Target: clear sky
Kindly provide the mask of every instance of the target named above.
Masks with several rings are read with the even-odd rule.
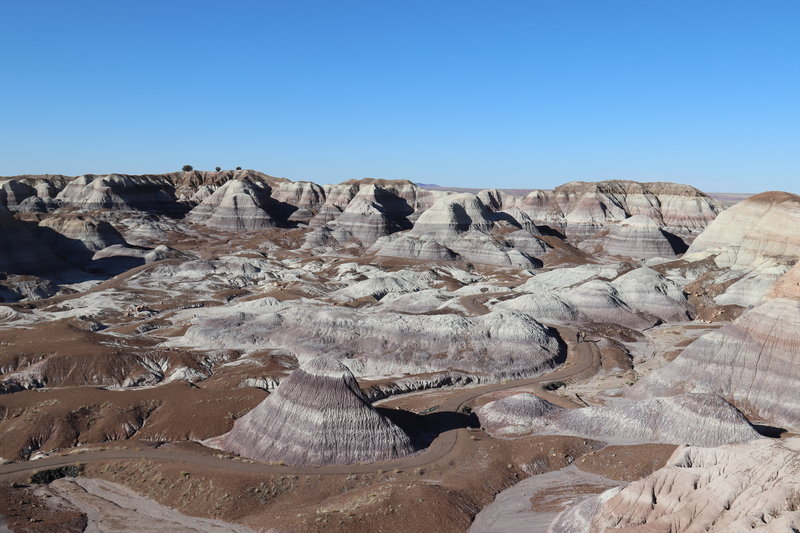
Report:
[[[246,167],[285,177],[328,183],[363,177],[406,178],[417,182],[478,187],[550,187],[570,180],[620,178],[685,182],[709,191],[752,192],[776,188],[800,193],[800,1],[614,1],[324,0],[246,1],[2,1],[0,16],[0,175],[28,173],[172,172],[187,163],[201,169]]]

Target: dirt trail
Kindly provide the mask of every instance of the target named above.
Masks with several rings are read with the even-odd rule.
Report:
[[[427,448],[416,454],[395,460],[378,463],[328,466],[293,466],[266,464],[213,455],[206,455],[192,451],[159,448],[149,449],[127,449],[74,451],[67,455],[52,456],[32,461],[0,465],[0,479],[23,473],[79,463],[83,463],[135,459],[147,459],[182,463],[223,470],[261,474],[293,475],[332,475],[374,473],[382,470],[409,469],[427,466],[446,459],[453,453],[459,440],[469,438],[469,429],[459,428],[442,432]],[[594,372],[595,362],[599,360],[599,351],[594,342],[570,343],[567,359],[564,365],[552,372],[538,377],[486,385],[457,391],[440,404],[437,411],[446,412],[456,412],[465,404],[485,394],[557,380],[575,380]],[[558,326],[562,339],[576,339],[576,330]]]

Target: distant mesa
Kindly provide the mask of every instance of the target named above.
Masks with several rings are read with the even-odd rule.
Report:
[[[405,456],[415,451],[411,439],[405,432],[372,407],[362,393],[353,375],[345,365],[332,358],[319,357],[309,361],[283,380],[277,390],[251,411],[236,421],[231,432],[205,441],[211,446],[264,462],[283,463],[290,465],[330,465],[379,462]]]

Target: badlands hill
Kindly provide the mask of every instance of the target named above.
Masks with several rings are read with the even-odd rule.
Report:
[[[414,452],[410,437],[372,407],[363,395],[354,377],[347,367],[334,359],[321,357],[313,359],[294,372],[264,401],[236,422],[231,432],[207,441],[211,445],[249,458],[292,465],[324,465],[374,462],[397,458]]]
[[[665,467],[639,481],[589,498],[561,513],[549,527],[548,533],[572,533],[618,531],[642,532],[663,531],[704,531],[720,533],[738,531],[794,531],[800,528],[800,512],[797,507],[797,496],[800,489],[800,460],[800,439],[794,438],[776,441],[761,440],[718,448],[682,447],[675,451]]]
[[[789,427],[800,427],[800,359],[797,354],[800,343],[800,291],[797,284],[797,266],[778,282],[769,299],[747,312],[730,324],[702,337],[689,346],[671,363],[636,384],[632,393],[638,397],[679,393],[687,391],[706,391],[722,395],[748,411],[779,424],[785,424]]]
[[[800,251],[800,231],[796,222],[800,212],[800,196],[783,192],[766,192],[751,197],[727,210],[711,223],[706,231],[692,243],[687,252],[689,254],[715,254],[715,260],[718,264],[726,266],[744,266],[769,261],[780,261],[788,257],[796,257]]]
[[[541,490],[515,502],[548,526],[559,511],[561,524],[653,524],[657,530],[676,509],[675,531],[758,518],[749,511],[763,505],[782,516],[791,514],[791,470],[748,477],[745,459],[773,450],[787,465],[797,453],[786,433],[797,430],[796,320],[800,279],[793,221],[800,216],[797,197],[781,193],[760,194],[728,208],[689,185],[616,181],[567,183],[551,191],[431,190],[405,180],[364,179],[323,186],[241,170],[143,175],[19,176],[0,180],[0,410],[0,524],[14,530],[37,525],[122,520],[131,513],[103,502],[119,489],[130,505],[174,508],[173,521],[216,520],[255,530],[295,531],[466,530],[492,501],[502,503],[529,478]],[[44,465],[72,464],[79,449],[82,478],[32,488],[28,480]],[[687,448],[696,469],[672,453],[685,444],[709,448]],[[700,514],[686,502],[689,493],[710,504]],[[618,492],[581,504],[578,500],[616,485]],[[85,512],[84,498],[93,498],[103,511]],[[702,480],[720,488],[721,506]],[[80,492],[103,486],[93,497]],[[49,505],[57,494],[63,507]]]
[[[713,258],[715,265],[728,267],[714,275],[740,280],[729,286],[729,292],[733,292],[738,284],[749,283],[748,292],[753,306],[733,322],[700,338],[683,351],[673,362],[637,383],[632,392],[635,397],[647,397],[691,391],[705,391],[720,394],[745,410],[778,424],[800,427],[800,396],[796,392],[800,386],[800,361],[797,357],[797,347],[800,340],[797,333],[800,322],[800,291],[798,267],[789,268],[789,264],[795,264],[800,246],[800,237],[793,222],[800,217],[800,197],[786,193],[764,193],[750,198],[726,211],[693,243],[686,256],[690,261],[702,256]]]
[[[715,446],[737,442],[747,442],[759,437],[742,414],[717,396],[706,394],[693,394],[633,402],[625,402],[605,407],[588,407],[581,409],[563,409],[533,395],[523,393],[492,402],[476,410],[481,423],[490,433],[504,437],[543,433],[592,437],[612,442],[688,444],[703,446]]]
[[[220,231],[255,231],[269,227],[307,226],[314,230],[305,235],[305,247],[330,251],[352,244],[369,248],[380,256],[428,260],[454,260],[491,265],[527,268],[541,266],[541,257],[554,247],[568,250],[562,240],[547,240],[542,233],[563,233],[576,242],[594,235],[595,245],[608,246],[607,254],[626,256],[633,252],[624,246],[628,236],[617,237],[620,232],[640,232],[637,243],[648,243],[643,257],[670,256],[682,251],[680,242],[690,242],[721,210],[714,200],[692,187],[669,184],[614,181],[591,184],[580,182],[565,185],[553,191],[535,191],[524,197],[516,197],[493,190],[463,195],[423,189],[405,180],[350,180],[337,185],[320,186],[310,182],[295,182],[253,171],[188,172],[157,175],[86,175],[73,178],[61,176],[19,176],[2,180],[0,203],[15,212],[36,214],[38,220],[65,212],[100,213],[111,223],[123,222],[128,230],[147,235],[149,245],[154,234],[164,236],[166,222],[144,216],[169,216]],[[607,226],[614,226],[610,232],[593,235]],[[133,235],[127,241],[136,244],[142,237]],[[62,223],[50,222],[57,233]],[[115,215],[128,214],[124,222]],[[67,238],[77,238],[74,229]],[[642,225],[645,215],[652,221]],[[615,226],[631,217],[631,222]],[[642,255],[638,250],[630,257]]]

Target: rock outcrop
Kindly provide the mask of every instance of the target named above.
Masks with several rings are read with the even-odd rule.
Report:
[[[174,184],[166,175],[155,175],[135,176],[115,174],[101,176],[85,175],[72,179],[56,197],[62,206],[84,210],[113,209],[119,211],[142,211],[154,213],[175,215],[183,213],[184,209],[176,200]]]
[[[354,241],[369,247],[379,238],[411,227],[411,222],[406,218],[414,212],[406,200],[396,195],[393,191],[374,184],[369,184],[360,189],[356,195],[350,200],[337,218],[317,228],[307,235],[306,246],[316,247],[323,246],[341,246]]]
[[[487,376],[497,379],[535,375],[555,366],[563,360],[562,346],[555,332],[525,314],[508,310],[492,312],[482,316],[466,317],[450,313],[433,315],[414,315],[392,312],[371,312],[369,308],[361,309],[296,302],[285,303],[252,301],[229,306],[219,312],[196,319],[183,336],[170,341],[176,345],[202,347],[212,345],[220,349],[233,349],[249,351],[279,348],[293,354],[302,362],[321,352],[348,361],[348,367],[358,376],[380,376],[452,371]]]
[[[41,242],[49,247],[55,254],[71,263],[81,263],[91,258],[95,252],[112,245],[126,245],[125,239],[106,221],[98,220],[88,215],[65,215],[48,217],[39,224],[38,231]]]
[[[659,443],[710,446],[749,441],[760,437],[742,414],[718,396],[710,394],[688,394],[674,397],[653,399],[636,402],[629,401],[602,407],[588,407],[577,409],[563,409],[531,394],[521,394],[492,402],[476,410],[482,425],[493,434],[501,436],[527,435],[532,433],[570,435],[591,438],[618,444]]]
[[[645,215],[635,215],[615,224],[609,224],[605,230],[580,243],[579,248],[593,255],[601,254],[639,259],[648,259],[656,257],[673,257],[678,253],[685,252],[685,246],[679,238],[662,230],[653,219]]]
[[[664,321],[684,321],[692,318],[692,309],[686,295],[678,285],[652,269],[645,267],[631,270],[621,275],[618,268],[608,265],[584,265],[576,267],[555,269],[535,275],[524,284],[514,289],[520,296],[506,299],[496,306],[502,309],[515,309],[526,313],[540,320],[575,321],[586,321],[617,324],[624,327],[635,328],[649,327]]]
[[[544,225],[565,233],[572,239],[579,241],[589,237],[609,223],[638,215],[648,216],[666,231],[689,241],[701,232],[722,210],[722,205],[707,195],[690,186],[663,182],[643,183],[621,180],[610,180],[598,182],[572,182],[557,187],[552,191],[534,191],[516,201],[515,205],[530,215],[536,224]],[[506,197],[500,200],[504,207],[510,203]]]
[[[388,180],[367,178],[359,180],[348,180],[338,184],[324,186],[325,202],[319,209],[316,215],[309,222],[310,227],[315,228],[328,223],[338,218],[359,193],[363,189],[367,187],[376,187],[386,191],[403,202],[392,201],[402,210],[401,216],[412,222],[416,220],[420,214],[432,206],[437,199],[450,193],[424,189],[406,180]]]
[[[494,227],[493,215],[476,196],[466,193],[443,197],[419,217],[410,231],[384,238],[377,241],[372,249],[380,256],[397,257],[430,261],[446,261],[459,260],[475,263],[506,267],[533,268],[541,266],[541,262],[528,253],[543,254],[550,248],[537,240],[538,246],[531,241],[535,240],[532,234],[509,235],[502,239],[497,238],[491,234]],[[515,236],[519,241],[521,250],[515,246]]]
[[[681,447],[675,451],[665,466],[643,479],[622,487],[615,488],[584,500],[559,514],[548,529],[548,533],[573,533],[617,531],[640,533],[667,531],[678,533],[704,531],[715,533],[754,531],[772,532],[797,531],[800,527],[800,511],[797,504],[800,491],[800,437],[780,440],[761,439],[745,444],[738,444],[715,448]]]
[[[272,189],[265,183],[251,179],[233,179],[220,186],[216,191],[207,197],[187,214],[187,221],[204,225],[216,229],[226,231],[247,231],[277,226],[279,222],[271,195]]]
[[[800,256],[800,196],[784,192],[766,192],[751,197],[737,204],[720,214],[692,244],[687,251],[687,257],[691,256],[714,255],[717,265],[725,267],[752,267],[764,262],[785,262],[787,258],[793,260]]]
[[[284,218],[290,223],[308,223],[316,215],[326,199],[324,188],[312,182],[304,181],[285,181],[273,187],[272,198],[284,208]]]
[[[12,211],[26,211],[25,206],[31,207],[38,199],[42,205],[54,206],[53,201],[58,193],[63,189],[70,178],[60,175],[23,175],[0,180],[0,203]]]
[[[636,397],[648,397],[692,391],[706,391],[722,395],[741,407],[777,424],[800,428],[800,300],[776,297],[752,309],[727,326],[705,335],[687,347],[675,360],[641,380],[633,387],[632,394]]]
[[[178,172],[162,175],[173,183],[178,201],[193,206],[200,202],[208,195],[229,181],[234,180],[254,180],[274,186],[290,180],[273,177],[264,173],[249,169],[239,170],[203,171],[195,170],[188,172]]]
[[[122,485],[101,479],[79,476],[80,477],[58,479],[50,483],[37,486],[33,493],[47,501],[58,502],[56,509],[62,512],[73,510],[82,515],[85,521],[83,531],[135,531],[139,533],[255,533],[255,530],[233,523],[187,515],[151,499],[142,496]],[[58,531],[67,532],[79,530],[62,524]]]
[[[368,463],[399,458],[414,451],[410,437],[370,405],[362,393],[353,375],[345,365],[331,358],[321,357],[310,361],[295,371],[279,385],[276,391],[251,411],[236,421],[230,432],[207,441],[210,445],[257,460],[295,465],[322,465]]]

